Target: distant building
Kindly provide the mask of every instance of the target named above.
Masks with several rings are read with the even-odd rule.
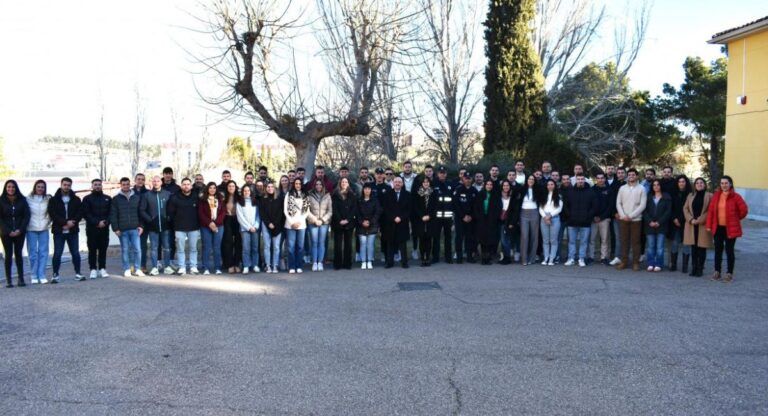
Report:
[[[707,43],[727,45],[728,53],[728,77],[726,119],[725,160],[725,173],[732,176],[738,190],[745,198],[750,207],[750,213],[752,217],[768,219],[768,159],[768,15],[750,23],[715,34]]]

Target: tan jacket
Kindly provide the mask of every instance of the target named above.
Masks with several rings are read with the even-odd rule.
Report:
[[[313,190],[308,197],[309,201],[310,211],[308,217],[309,225],[316,225],[315,223],[318,219],[322,221],[323,225],[329,225],[332,217],[332,199],[330,193],[326,192],[319,194]]]
[[[698,220],[698,239],[695,241],[694,227],[697,227],[689,222],[693,219],[692,203],[694,198],[694,193],[689,194],[684,204],[683,211],[685,219],[685,223],[683,240],[683,244],[705,248],[712,248],[712,236],[710,232],[706,230],[706,221],[708,213],[708,209],[713,195],[709,192],[705,192],[702,211],[700,216],[695,218]]]

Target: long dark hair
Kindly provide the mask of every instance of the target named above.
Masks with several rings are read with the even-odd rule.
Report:
[[[547,202],[549,190],[548,190],[547,186],[551,181],[555,186],[552,192],[552,199],[554,207],[559,207],[560,203],[560,199],[559,190],[557,184],[554,180],[550,178],[545,183],[543,191],[539,192],[538,203],[539,206],[544,206]],[[534,196],[536,196],[535,193],[534,191]]]
[[[297,197],[302,197],[302,199],[305,195],[305,194],[303,190],[303,184],[302,179],[297,177],[291,183],[290,181],[290,186],[288,192],[290,196]],[[295,185],[297,181],[300,183],[302,190],[297,191]]]
[[[675,180],[675,189],[678,194],[680,192],[679,187],[679,183],[680,179],[684,179],[686,184],[685,187],[682,192],[684,196],[684,197],[691,193],[692,191],[692,187],[691,183],[689,179],[686,175],[682,174],[678,176],[677,176]]]
[[[208,182],[203,191],[201,195],[201,199],[206,200],[207,200],[210,195],[209,191],[212,186],[214,187],[215,191],[214,195],[213,196],[218,199],[221,199],[221,195],[218,190],[218,185],[214,182],[210,181],[212,182]]]
[[[252,206],[256,206],[257,201],[256,198],[255,192],[251,189],[249,184],[245,184],[241,187],[237,202],[242,206],[245,206],[245,202],[246,200],[244,195],[244,191],[246,188],[250,190],[251,190],[251,194],[249,198],[251,202]]]
[[[231,199],[233,203],[237,203],[239,199],[238,189],[237,184],[234,180],[230,180],[226,182],[226,186],[224,188],[224,203],[228,203]],[[235,190],[233,194],[229,193],[228,189],[231,184],[235,184]]]
[[[43,195],[44,200],[47,196],[47,184],[44,180],[40,179],[36,181],[35,182],[29,195],[31,197],[35,195],[35,191],[38,184],[42,184],[44,188]],[[18,192],[18,187],[17,189],[17,194]]]
[[[7,188],[8,184],[13,184],[15,188],[16,192],[15,192],[14,196],[17,200],[21,200],[25,199],[24,195],[21,194],[18,184],[16,180],[10,179],[5,182],[5,183],[2,190],[2,194],[0,194],[0,198],[4,199],[5,200],[9,200],[9,197],[7,193]]]

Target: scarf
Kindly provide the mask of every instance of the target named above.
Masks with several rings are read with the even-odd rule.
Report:
[[[704,196],[706,191],[695,192],[695,194],[692,203],[692,211],[694,216],[698,218],[701,214],[703,209],[703,204]]]

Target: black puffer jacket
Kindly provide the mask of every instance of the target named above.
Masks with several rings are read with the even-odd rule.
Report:
[[[141,198],[134,190],[131,190],[130,197],[127,198],[121,191],[113,198],[110,214],[110,222],[113,231],[119,231],[134,230],[140,227],[141,223],[139,213],[139,209]]]
[[[100,221],[106,221],[107,226],[109,226],[110,220],[110,214],[112,202],[112,198],[102,192],[94,192],[84,197],[81,206],[82,206],[83,216],[86,222],[86,228],[96,228]]]
[[[368,201],[360,197],[357,202],[357,235],[369,235],[378,233],[379,229],[379,220],[382,214],[382,209],[377,198],[371,197]],[[362,225],[365,220],[369,220],[369,227],[366,228]]]
[[[61,234],[63,231],[63,227],[70,219],[78,225],[82,218],[82,208],[81,199],[74,194],[71,190],[69,194],[70,199],[68,207],[65,206],[61,189],[58,189],[54,196],[50,200],[48,206],[48,213],[52,221],[52,234]],[[75,233],[79,233],[79,225],[69,231]]]
[[[189,232],[197,230],[200,228],[198,217],[198,205],[200,201],[197,194],[192,192],[188,195],[184,195],[182,191],[178,193],[171,195],[166,209],[169,222],[173,227],[173,231]]]
[[[4,198],[0,198],[0,235],[5,236],[14,231],[18,230],[25,233],[31,217],[30,210],[26,198],[19,195],[13,203],[8,199]]]
[[[585,184],[582,188],[572,186],[567,194],[564,207],[567,211],[569,216],[568,221],[568,226],[575,227],[590,227],[593,221],[597,211],[597,199],[594,192]]]
[[[356,224],[356,196],[351,190],[347,193],[346,198],[342,198],[341,194],[337,191],[332,194],[332,210],[333,211],[331,224],[334,229],[340,229],[345,230],[354,228]],[[339,223],[343,220],[347,220],[348,224],[342,225]]]

